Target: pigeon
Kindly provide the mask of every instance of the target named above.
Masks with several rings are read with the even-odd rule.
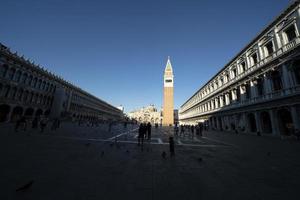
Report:
[[[200,156],[198,159],[199,162],[202,162],[203,160]]]
[[[163,159],[166,159],[166,152],[164,150],[161,155]]]
[[[16,188],[16,192],[23,191],[24,191],[30,188],[34,182],[32,179],[31,181],[21,187],[20,186],[17,190]]]

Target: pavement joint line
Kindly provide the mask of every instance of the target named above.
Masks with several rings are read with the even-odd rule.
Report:
[[[212,139],[207,137],[202,137],[202,138],[212,141],[220,143],[226,145],[237,147],[237,146],[232,144],[223,142],[219,140]]]
[[[157,138],[159,144],[163,144],[162,140],[160,139],[162,138]]]
[[[111,142],[111,140],[103,139],[84,138],[72,137],[62,136],[44,135],[39,135],[35,134],[30,136],[47,137],[54,137],[64,139],[74,140],[85,141],[106,142]],[[196,147],[231,147],[229,146],[220,145],[204,144],[184,144],[180,142],[179,143],[179,144],[175,146],[179,146]],[[135,141],[129,141],[119,140],[118,143],[125,143],[136,144],[139,142]],[[155,142],[151,142],[148,144],[159,145],[168,145],[170,144],[165,142],[159,143]]]
[[[181,139],[177,139],[178,144],[180,145],[184,144],[179,140]]]
[[[107,139],[108,140],[112,140],[121,136],[129,133],[134,131],[138,129],[139,128],[135,128],[135,129],[130,130],[117,135]]]

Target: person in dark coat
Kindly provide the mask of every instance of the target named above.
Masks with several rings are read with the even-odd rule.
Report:
[[[147,127],[147,139],[150,140],[151,138],[151,129],[152,127],[150,122],[148,122]]]
[[[171,157],[174,156],[175,156],[175,148],[174,139],[171,135],[169,138],[170,155]]]
[[[138,146],[142,145],[141,146],[142,151],[143,149],[143,145],[145,133],[146,128],[144,124],[145,123],[141,123],[139,127],[138,134],[139,132],[138,137]]]
[[[36,116],[32,122],[32,127],[33,129],[37,129],[38,127],[38,119]]]

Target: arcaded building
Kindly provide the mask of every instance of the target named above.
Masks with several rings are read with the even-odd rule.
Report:
[[[222,130],[236,130],[239,132],[249,132],[273,135],[291,135],[300,129],[300,46],[300,37],[299,33],[300,27],[300,12],[299,1],[295,1],[270,24],[263,30],[225,66],[182,105],[179,112],[179,119],[181,124],[195,124],[199,122],[205,122],[211,129]]]
[[[123,113],[117,108],[94,96],[74,85],[68,82],[46,70],[16,54],[11,52],[8,47],[0,44],[0,122],[7,122],[14,121],[23,116],[30,118],[37,116],[45,116],[49,118],[77,119],[98,120],[100,119],[105,120],[118,120],[123,118]]]

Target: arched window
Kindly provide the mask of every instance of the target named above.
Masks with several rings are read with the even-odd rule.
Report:
[[[48,91],[49,89],[49,83],[47,83],[46,86],[45,91]]]
[[[22,100],[23,90],[22,88],[20,91],[19,89],[19,92],[17,94],[17,98],[20,102]]]
[[[33,97],[33,92],[30,92],[27,99],[27,102],[31,102]]]
[[[8,66],[4,64],[5,65],[1,65],[0,68],[0,77],[3,77],[3,79],[6,75],[8,68]]]
[[[25,102],[26,102],[29,92],[27,91],[25,91],[23,97],[22,101]]]
[[[36,87],[37,83],[37,78],[35,77],[32,82],[32,87]]]
[[[41,89],[44,90],[45,88],[45,86],[46,82],[44,80],[42,83]]]
[[[11,94],[12,99],[15,99],[16,97],[17,92],[17,88],[15,86],[12,91],[12,96]]]
[[[4,97],[8,98],[9,96],[10,90],[10,86],[8,85],[6,85],[4,89]]]
[[[42,80],[40,78],[38,81],[37,88],[40,89],[41,87]]]
[[[21,78],[21,83],[27,84],[26,83],[27,77],[28,77],[27,73],[24,73]]]
[[[31,74],[28,78],[27,83],[27,85],[31,85],[33,78],[33,76]]]
[[[8,71],[8,75],[7,75],[9,80],[13,80],[14,75],[16,71],[16,69],[14,68],[10,68]]]
[[[17,71],[15,75],[14,80],[17,82],[19,82],[21,77],[21,71]]]

